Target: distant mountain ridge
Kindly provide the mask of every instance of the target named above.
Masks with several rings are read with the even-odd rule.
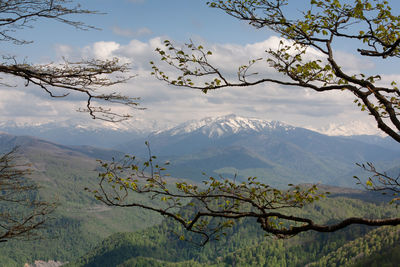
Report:
[[[33,150],[34,151],[43,151],[46,153],[57,153],[57,152],[71,156],[81,157],[85,157],[89,158],[93,160],[100,159],[104,159],[109,160],[113,157],[117,158],[123,156],[123,153],[119,151],[110,149],[97,148],[92,146],[70,146],[54,143],[40,138],[28,136],[19,136],[13,135],[6,133],[0,133],[0,153],[4,153],[9,151],[15,147],[19,147],[18,151],[23,154],[27,151]]]
[[[395,145],[383,142],[381,137],[371,138],[358,138],[330,136],[325,135],[304,128],[291,126],[281,122],[242,117],[230,115],[187,122],[167,130],[155,132],[144,138],[136,138],[120,145],[115,148],[130,154],[145,157],[149,154],[144,144],[148,140],[152,154],[158,156],[163,160],[171,160],[170,172],[173,176],[182,177],[199,181],[205,178],[200,174],[205,172],[209,175],[232,175],[237,174],[241,177],[256,176],[264,181],[273,185],[285,185],[291,181],[296,183],[317,182],[347,186],[354,186],[354,181],[350,178],[355,175],[364,174],[354,163],[374,162],[385,169],[395,167],[400,158],[400,149]]]
[[[377,128],[376,123],[370,122],[356,121],[352,121],[347,123],[329,123],[329,125],[325,127],[320,128],[308,127],[304,127],[311,130],[316,131],[323,134],[331,136],[351,136],[364,135],[384,137],[387,135]]]
[[[113,123],[96,120],[58,120],[51,122],[20,122],[8,121],[0,122],[0,132],[10,133],[16,135],[25,135],[34,136],[54,142],[66,145],[89,145],[101,147],[111,148],[135,138],[151,135],[158,135],[164,133],[170,135],[179,135],[191,132],[198,131],[211,138],[219,138],[219,137],[242,132],[257,132],[279,128],[285,129],[289,131],[295,128],[302,128],[288,125],[279,121],[271,121],[255,118],[251,118],[230,114],[218,117],[209,117],[199,120],[191,120],[172,127],[170,126],[175,124],[171,121],[164,121],[148,120],[141,116],[137,116],[121,123]],[[372,124],[357,121],[347,124],[330,124],[325,128],[303,127],[306,129],[323,134],[333,136],[351,136],[365,135],[370,139],[377,138],[380,140],[384,137],[378,129]]]
[[[143,131],[134,127],[135,124],[132,122],[128,124],[111,124],[104,128],[104,122],[89,123],[84,121],[80,122],[70,121],[55,121],[55,122],[32,124],[28,123],[0,122],[0,132],[18,135],[32,136],[65,145],[87,145],[110,148],[124,141],[127,141],[132,138],[148,135],[148,131]]]

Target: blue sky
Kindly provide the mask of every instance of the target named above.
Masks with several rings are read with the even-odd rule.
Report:
[[[222,42],[240,44],[245,44],[256,41],[263,41],[269,34],[264,30],[257,30],[225,14],[221,11],[209,8],[204,0],[118,0],[114,1],[106,0],[87,0],[78,2],[85,8],[98,11],[106,14],[100,15],[75,16],[70,18],[81,21],[101,29],[101,30],[78,31],[70,26],[46,20],[41,20],[35,23],[35,28],[17,32],[19,35],[28,40],[35,40],[32,45],[19,47],[17,51],[21,49],[21,55],[31,54],[30,58],[36,58],[44,55],[43,50],[51,51],[55,43],[82,46],[101,41],[114,41],[120,43],[127,43],[132,39],[145,41],[152,37],[162,36],[183,41],[198,37],[206,38],[210,42]],[[120,28],[120,33],[114,29]]]
[[[205,0],[83,0],[78,2],[85,8],[106,13],[102,15],[87,15],[70,17],[102,29],[100,30],[79,31],[69,26],[51,21],[41,20],[33,24],[34,28],[19,31],[18,35],[35,43],[17,47],[11,44],[2,44],[2,53],[12,54],[21,59],[36,63],[57,62],[63,56],[72,60],[88,57],[108,58],[116,56],[132,64],[132,73],[139,75],[127,84],[115,88],[129,95],[142,97],[142,104],[148,110],[132,113],[134,117],[133,121],[157,123],[162,126],[173,125],[187,120],[233,113],[270,120],[280,120],[296,126],[307,126],[313,128],[329,127],[329,123],[343,124],[351,124],[356,120],[368,125],[374,124],[366,114],[361,113],[353,103],[352,95],[329,93],[319,94],[299,88],[286,89],[270,84],[265,84],[254,88],[236,89],[225,89],[205,95],[189,89],[175,88],[158,81],[149,75],[150,70],[149,61],[158,59],[153,51],[165,39],[174,40],[180,44],[192,39],[212,50],[220,65],[233,73],[237,67],[252,58],[264,55],[264,50],[275,45],[278,39],[276,35],[264,29],[257,30],[244,23],[233,18],[218,10],[207,7]],[[14,120],[23,123],[39,123],[54,120],[75,120],[80,123],[93,123],[87,115],[75,112],[81,103],[78,96],[59,100],[49,99],[47,95],[36,88],[25,88],[16,80],[17,89],[11,92],[9,88],[0,88],[3,97],[0,101],[0,121]],[[400,75],[396,68],[398,61],[392,60],[383,64],[367,59],[363,59],[354,54],[354,47],[347,43],[338,43],[337,52],[345,68],[356,71],[373,72],[380,71],[391,75],[389,79],[397,79]],[[295,1],[294,10],[308,4],[309,0]],[[265,75],[276,75],[266,70]],[[393,1],[396,9],[400,4]],[[30,105],[23,104],[29,99]]]

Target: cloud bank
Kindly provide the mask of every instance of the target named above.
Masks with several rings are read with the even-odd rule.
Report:
[[[191,89],[174,87],[157,80],[150,74],[151,70],[150,61],[160,62],[155,49],[163,46],[163,37],[156,37],[145,42],[134,39],[125,44],[104,41],[94,43],[89,46],[78,48],[65,45],[57,45],[55,49],[56,54],[72,60],[83,58],[109,59],[115,57],[131,64],[133,74],[138,75],[126,83],[105,90],[117,91],[130,96],[143,98],[141,103],[147,110],[141,112],[119,109],[131,113],[142,121],[157,121],[161,125],[174,125],[187,120],[198,119],[209,116],[217,116],[233,113],[243,116],[248,116],[271,120],[279,120],[297,126],[307,126],[315,128],[327,127],[329,123],[343,123],[358,120],[371,122],[367,115],[360,112],[352,102],[354,98],[351,94],[344,92],[331,92],[319,93],[303,88],[289,88],[267,83],[252,87],[234,88],[227,88],[210,92],[206,94]],[[0,88],[2,96],[0,103],[1,120],[9,119],[31,121],[59,119],[87,116],[87,115],[73,112],[83,103],[79,96],[65,98],[57,101],[51,99],[37,88],[26,88],[20,84],[14,89]],[[266,56],[265,50],[269,48],[276,48],[280,41],[279,37],[271,37],[264,41],[242,45],[233,44],[203,43],[204,47],[213,52],[210,61],[216,64],[229,77],[235,78],[238,67],[252,59]],[[338,51],[339,60],[343,63],[343,67],[353,72],[360,72],[364,70],[374,68],[373,63],[361,60],[354,56]],[[277,78],[281,77],[264,61],[259,62],[254,68],[258,75]],[[126,36],[138,34],[139,30],[135,32],[130,30],[116,28],[115,31]],[[320,57],[318,51],[311,51],[311,57]],[[177,75],[173,69],[169,68],[168,72],[172,75]],[[28,98],[34,104],[27,105]]]

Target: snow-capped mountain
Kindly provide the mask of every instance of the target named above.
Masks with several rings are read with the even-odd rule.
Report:
[[[300,127],[294,127],[278,121],[269,121],[253,118],[247,118],[234,115],[227,115],[222,117],[210,118],[187,122],[167,130],[155,132],[145,137],[132,140],[118,146],[117,149],[141,157],[148,157],[148,150],[144,143],[149,140],[152,155],[156,155],[159,159],[171,161],[171,166],[168,173],[176,177],[184,177],[200,181],[204,179],[202,172],[212,175],[238,173],[241,177],[256,176],[272,183],[283,185],[291,180],[295,179],[296,183],[320,181],[326,183],[349,185],[355,184],[351,178],[360,171],[354,163],[359,162],[373,162],[384,161],[390,166],[400,158],[400,150],[395,151],[390,147],[383,147],[374,142],[363,142],[358,139],[326,135]]]
[[[262,119],[241,117],[233,114],[214,118],[208,117],[197,121],[193,120],[179,125],[170,129],[156,132],[154,135],[166,135],[175,136],[198,132],[210,138],[216,138],[240,133],[261,132],[267,130],[274,130],[278,129],[288,131],[295,129],[295,127],[286,124],[278,121],[267,121]]]
[[[363,140],[342,137],[330,136],[304,128],[291,126],[285,123],[277,121],[270,121],[254,118],[248,118],[232,114],[218,117],[209,117],[199,120],[194,120],[183,123],[170,129],[154,132],[141,138],[135,138],[128,142],[120,144],[117,148],[129,153],[140,154],[145,156],[147,153],[147,148],[143,145],[145,141],[149,141],[154,152],[158,155],[187,155],[199,152],[212,147],[239,146],[250,148],[254,151],[261,151],[269,153],[266,148],[279,143],[292,143],[296,148],[313,149],[324,151],[321,155],[325,155],[339,149],[340,145],[345,143],[366,142]],[[367,143],[374,145],[380,145],[378,141],[371,140]],[[343,145],[343,149],[347,150],[349,146]]]

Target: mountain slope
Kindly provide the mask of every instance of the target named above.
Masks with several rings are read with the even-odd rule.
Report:
[[[161,216],[142,210],[131,212],[121,209],[112,209],[102,205],[89,194],[84,191],[84,187],[97,188],[98,164],[96,158],[109,159],[113,156],[121,156],[120,152],[102,149],[86,147],[70,147],[56,144],[40,139],[25,136],[19,137],[6,134],[0,134],[0,152],[8,151],[15,145],[19,146],[18,152],[22,161],[30,163],[34,172],[31,178],[41,186],[39,193],[40,197],[45,200],[58,203],[58,207],[43,231],[43,240],[24,242],[12,241],[0,244],[0,255],[8,255],[0,259],[0,266],[4,266],[2,262],[15,262],[15,266],[21,266],[27,262],[31,263],[35,260],[56,260],[64,262],[85,252],[102,239],[113,233],[124,231],[132,231],[144,228],[161,221]],[[4,206],[8,203],[0,203]]]
[[[238,174],[239,178],[246,178],[246,176],[257,176],[265,182],[281,186],[289,183],[320,182],[329,184],[349,186],[354,184],[353,175],[363,175],[355,163],[373,162],[384,170],[397,166],[400,158],[400,149],[361,141],[345,137],[328,136],[302,128],[290,126],[280,122],[272,122],[232,115],[215,118],[208,118],[198,121],[191,121],[168,130],[156,132],[150,135],[145,139],[135,139],[118,147],[125,152],[141,156],[146,156],[148,152],[144,144],[145,140],[149,141],[152,153],[162,160],[171,160],[170,173],[174,176],[197,180],[203,180],[202,172],[212,175],[224,174],[231,175]]]
[[[382,266],[397,266],[399,257],[399,255],[394,253],[400,249],[400,227],[382,227],[372,231],[364,236],[358,238],[340,247],[336,250],[331,252],[325,256],[321,258],[316,262],[309,263],[307,267],[330,266],[337,266],[338,262],[342,266],[371,266],[374,262]],[[386,254],[386,258],[382,258],[380,254]],[[386,260],[385,265],[382,263]]]

